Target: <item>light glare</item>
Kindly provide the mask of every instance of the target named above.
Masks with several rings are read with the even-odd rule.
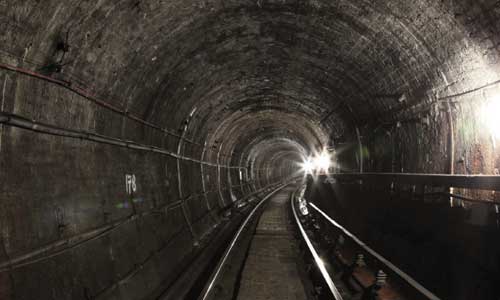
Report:
[[[484,123],[487,127],[491,133],[494,138],[500,138],[500,95],[492,99],[487,103],[484,104],[481,109],[481,117]]]
[[[315,156],[314,158],[310,157],[303,161],[301,165],[302,169],[302,171],[306,174],[313,174],[317,172],[328,172],[331,165],[331,158],[329,153],[326,150],[321,153]]]
[[[325,151],[324,150],[321,154],[316,157],[314,163],[316,170],[323,171],[328,171],[328,170],[330,167],[331,162],[330,159],[330,155]]]
[[[307,160],[302,163],[302,167],[303,171],[307,174],[309,174],[313,173],[314,167],[314,165],[310,158],[307,159]]]

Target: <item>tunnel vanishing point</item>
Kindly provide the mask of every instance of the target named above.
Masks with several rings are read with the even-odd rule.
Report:
[[[415,299],[500,300],[500,294],[500,133],[500,1],[493,0],[83,0],[0,0],[0,300],[179,299],[275,299],[396,300]]]

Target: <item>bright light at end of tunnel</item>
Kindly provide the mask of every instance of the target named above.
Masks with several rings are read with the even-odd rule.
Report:
[[[331,163],[331,159],[329,153],[326,151],[324,151],[318,155],[314,160],[314,165],[316,170],[319,171],[323,171],[327,172],[330,167]]]
[[[305,174],[311,174],[315,172],[328,172],[329,169],[331,165],[331,158],[329,153],[325,150],[313,158],[310,157],[304,160],[301,165],[302,169]]]
[[[307,174],[311,174],[313,172],[314,168],[314,164],[311,158],[309,158],[303,162],[302,165],[302,170]]]
[[[485,125],[491,133],[494,138],[500,138],[500,95],[493,98],[488,102],[483,104],[481,108],[481,118]]]

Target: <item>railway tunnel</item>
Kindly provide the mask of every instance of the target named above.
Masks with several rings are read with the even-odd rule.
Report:
[[[491,0],[198,0],[68,1],[0,0],[0,299],[409,299],[498,300],[500,271],[499,219],[500,161],[500,2]]]

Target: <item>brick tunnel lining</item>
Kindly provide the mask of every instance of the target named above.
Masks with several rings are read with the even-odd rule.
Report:
[[[29,293],[37,291],[47,299],[78,299],[108,289],[175,236],[180,247],[164,253],[175,258],[192,248],[191,230],[196,237],[208,232],[213,224],[207,207],[218,208],[293,171],[300,154],[331,144],[340,150],[340,163],[346,170],[358,168],[356,127],[360,130],[367,153],[365,168],[374,171],[493,173],[499,165],[498,149],[491,149],[489,136],[475,129],[482,126],[475,113],[475,103],[494,94],[491,83],[498,81],[497,12],[495,1],[419,1],[395,3],[388,1],[284,1],[226,1],[222,2],[162,1],[78,3],[57,1],[1,3],[0,83],[2,116],[25,118],[33,123],[81,133],[86,137],[94,133],[100,142],[41,133],[20,126],[0,125],[1,228],[3,249],[0,253],[2,265],[53,243],[120,223],[131,214],[147,214],[152,208],[169,207],[163,218],[152,214],[136,222],[125,222],[113,234],[51,259],[0,274],[0,289],[5,295],[16,294],[16,299],[29,299]],[[167,259],[158,262],[159,267],[112,292],[139,300],[141,287],[159,285],[171,266]],[[136,148],[103,143],[103,137],[136,143]],[[449,147],[450,126],[448,116],[455,124],[456,145]],[[132,177],[136,180],[135,192],[130,193]],[[154,153],[155,148],[164,149],[168,154]],[[94,278],[81,274],[101,274]],[[40,291],[48,285],[53,291]],[[217,165],[239,167],[228,169]]]

